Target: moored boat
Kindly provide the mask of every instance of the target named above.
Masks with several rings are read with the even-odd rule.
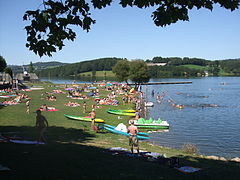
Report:
[[[154,106],[153,102],[146,102],[144,103],[145,107],[150,107]]]
[[[133,116],[135,116],[135,112],[130,112],[135,110],[133,110],[129,111],[131,110],[111,110],[111,109],[107,111],[108,113],[118,115]]]
[[[149,136],[149,133],[143,132],[138,132],[138,135],[143,136]],[[104,124],[104,127],[113,128],[111,129],[116,129],[116,126],[113,126],[108,124]],[[124,132],[124,131],[123,130],[123,132]]]
[[[138,120],[134,120],[134,125],[135,125],[140,129],[168,129],[169,127],[169,123],[166,121],[164,121],[159,118],[156,120],[152,119],[154,118],[147,119],[147,120],[143,118],[139,118]]]
[[[70,119],[76,120],[83,121],[91,122],[92,121],[90,117],[87,117],[77,116],[64,114],[64,116]],[[101,119],[96,118],[95,121],[97,123],[103,123],[104,121],[105,120]]]
[[[105,129],[113,133],[123,135],[128,137],[131,135],[129,133],[121,131],[114,129],[117,127],[105,124],[104,125],[104,129]],[[150,138],[146,136],[145,136],[139,134],[138,136],[137,134],[137,138],[141,140],[146,140]]]

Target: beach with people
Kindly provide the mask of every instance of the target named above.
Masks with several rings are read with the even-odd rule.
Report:
[[[192,151],[187,152],[182,149],[177,149],[156,145],[147,140],[139,140],[139,154],[132,154],[128,138],[125,136],[109,132],[101,126],[105,124],[116,126],[121,123],[129,125],[130,116],[121,116],[108,113],[106,112],[111,109],[118,110],[122,109],[129,110],[139,110],[142,93],[137,91],[131,94],[130,89],[120,83],[114,84],[111,88],[104,86],[99,86],[100,83],[88,84],[81,93],[89,98],[79,99],[74,99],[74,104],[68,95],[68,91],[63,84],[53,84],[45,82],[41,82],[37,84],[43,88],[39,90],[10,92],[2,91],[2,95],[18,94],[22,97],[20,102],[14,106],[5,106],[0,109],[1,115],[0,127],[1,139],[0,147],[2,152],[6,158],[1,158],[1,163],[10,168],[11,172],[4,175],[6,177],[32,177],[31,174],[27,175],[21,175],[21,172],[25,172],[24,168],[33,173],[35,172],[35,167],[43,169],[46,175],[42,174],[38,179],[42,179],[47,176],[56,179],[69,179],[79,168],[84,171],[76,176],[83,178],[95,178],[112,179],[118,171],[120,165],[124,170],[121,177],[130,177],[129,165],[135,171],[134,176],[139,178],[153,171],[154,173],[151,177],[157,177],[161,176],[171,178],[178,178],[182,176],[182,172],[172,167],[173,158],[177,158],[180,163],[175,166],[189,166],[203,169],[198,172],[197,176],[202,177],[208,174],[209,177],[214,177],[216,172],[226,174],[231,173],[237,175],[236,169],[239,168],[235,161],[231,161],[221,157],[213,156],[204,156]],[[36,110],[41,110],[42,114],[48,121],[48,130],[44,133],[47,140],[47,144],[38,144],[39,136],[35,129]],[[104,119],[104,123],[100,123],[94,122],[94,126],[99,129],[92,128],[91,119],[90,122],[65,118],[63,114],[69,114],[74,116],[91,117],[93,110],[96,118]],[[56,101],[49,101],[45,96],[55,92],[62,92],[60,93],[55,93]],[[83,84],[79,84],[71,87],[75,92],[82,88]],[[26,103],[30,97],[31,99],[29,113],[26,113]],[[97,175],[89,173],[91,168],[95,168]],[[110,172],[107,166],[114,167],[117,169]],[[221,168],[221,171],[217,168],[224,163],[228,165]],[[112,103],[99,103],[101,100],[107,101]],[[212,170],[209,175],[209,170],[203,170],[212,167]],[[122,99],[131,99],[123,103]],[[83,106],[86,106],[86,112],[83,111]],[[62,172],[60,173],[50,173],[50,169],[53,172]],[[98,90],[92,90],[92,85]],[[101,105],[101,109],[95,107]],[[69,106],[75,106],[75,108],[69,108]],[[48,164],[43,166],[43,162]],[[114,101],[118,101],[118,103],[113,103]],[[17,158],[19,163],[15,162]]]

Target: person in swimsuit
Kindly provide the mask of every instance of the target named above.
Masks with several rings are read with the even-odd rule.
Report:
[[[95,125],[95,120],[96,116],[95,111],[93,108],[92,110],[89,114],[92,121],[91,125],[93,130],[96,131],[97,131],[97,127]]]
[[[139,147],[137,135],[138,131],[138,129],[134,124],[134,120],[130,120],[130,124],[131,123],[129,127],[128,128],[128,133],[130,134],[129,139],[129,146],[131,146],[131,152],[134,153],[134,147],[138,148],[137,149],[137,153],[139,154]]]
[[[84,100],[83,107],[83,113],[86,113],[86,106],[87,106],[85,101]]]
[[[139,110],[136,110],[135,117],[136,121],[137,120],[141,117],[140,116]]]
[[[46,138],[44,134],[45,134],[46,131],[48,126],[48,122],[46,118],[42,115],[40,110],[37,110],[36,113],[37,113],[36,120],[36,125],[35,125],[39,133],[39,134],[38,142],[46,142]]]
[[[30,101],[29,98],[26,102],[26,108],[27,106],[26,113],[28,113],[29,115],[30,111]]]

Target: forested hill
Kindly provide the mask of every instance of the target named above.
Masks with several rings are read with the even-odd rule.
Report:
[[[34,68],[36,68],[36,70],[45,69],[49,68],[53,68],[66,65],[69,63],[64,63],[56,61],[51,61],[49,62],[41,62],[33,63]]]
[[[155,57],[151,60],[146,60],[146,62],[151,63],[167,63],[168,66],[174,66],[187,65],[192,64],[190,65],[208,66],[215,64],[223,66],[231,66],[232,63],[232,66],[236,66],[236,64],[239,68],[240,58],[235,59],[217,60],[212,61],[199,58],[190,58],[186,57],[182,58],[178,57],[169,57],[165,58],[161,57]]]
[[[120,60],[124,60],[121,58],[100,58],[100,59],[85,61],[66,65],[54,68],[41,70],[42,71],[37,71],[37,74],[42,77],[46,77],[50,75],[56,77],[69,76],[73,75],[77,75],[84,72],[95,71],[111,71],[113,66]]]
[[[39,71],[44,69],[57,67],[67,65],[67,63],[63,63],[56,61],[51,61],[49,62],[40,62],[32,63],[32,67],[33,66],[35,71]],[[8,65],[12,70],[14,74],[21,73],[23,73],[23,66],[25,71],[26,69],[29,73],[29,70],[30,64],[26,65],[22,65],[24,66],[16,65]]]
[[[169,57],[165,58],[161,57],[155,57],[151,60],[146,60],[146,62],[151,63],[167,63],[168,66],[176,66],[189,64],[196,65],[205,66],[212,62],[212,61],[199,58],[190,58],[186,57],[182,58],[178,57]]]
[[[154,63],[163,63],[166,65],[162,66],[151,66],[149,72],[150,76],[153,78],[157,78],[166,76],[169,77],[193,76],[205,76],[207,72],[208,75],[220,76],[224,75],[239,76],[240,74],[240,58],[236,59],[216,60],[212,61],[198,58],[187,58],[189,57],[181,58],[177,57],[165,58],[159,57],[155,57],[151,60],[147,60],[146,62],[154,65]]]
[[[234,75],[240,76],[240,59],[217,60],[213,61],[197,58],[192,58],[184,57],[186,58],[173,57],[165,58],[159,57],[155,57],[151,60],[146,60],[146,62],[151,64],[158,63],[162,63],[166,65],[162,66],[149,66],[149,74],[152,78],[171,77],[176,77],[187,76],[191,77],[198,76],[205,76],[206,74],[211,75],[217,76],[228,75]],[[104,71],[111,71],[113,66],[120,60],[123,60],[123,58],[100,58],[100,59],[85,61],[71,64],[67,64],[62,66],[56,67],[50,66],[52,68],[35,71],[38,75],[42,77],[46,77],[50,75],[53,77],[58,77],[78,75],[85,72]]]

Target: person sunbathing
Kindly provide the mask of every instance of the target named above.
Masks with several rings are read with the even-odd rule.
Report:
[[[14,105],[18,104],[16,101],[12,100],[8,101],[4,101],[3,104],[10,105]]]
[[[41,105],[39,109],[42,111],[47,111],[48,109],[47,105],[46,104],[42,104],[44,105]]]
[[[53,93],[58,93],[56,94],[64,93],[60,90],[53,90]]]
[[[69,101],[69,102],[63,105],[68,106],[75,107],[80,106],[80,104],[77,104],[79,103]]]
[[[56,96],[52,95],[48,96],[47,95],[47,100],[52,101],[56,101]]]

